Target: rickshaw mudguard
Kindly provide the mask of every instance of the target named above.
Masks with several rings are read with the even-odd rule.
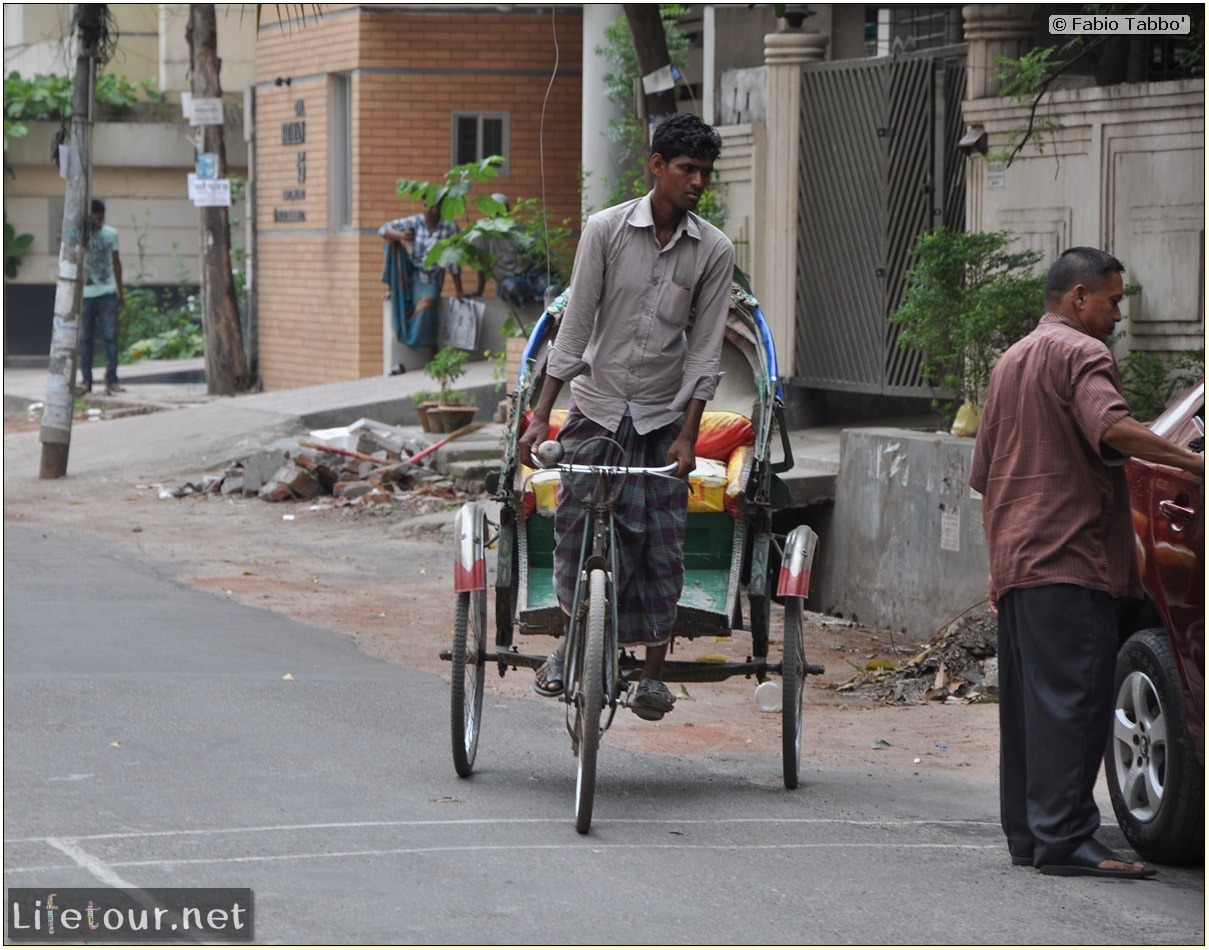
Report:
[[[454,569],[454,590],[458,593],[486,589],[486,513],[480,502],[465,502],[455,516],[454,533],[456,540],[456,549]]]
[[[817,534],[808,525],[799,525],[788,534],[785,541],[781,568],[777,584],[777,595],[781,597],[797,597],[805,600],[809,595],[811,572],[818,540]]]

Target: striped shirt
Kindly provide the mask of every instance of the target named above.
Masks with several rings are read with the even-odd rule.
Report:
[[[417,272],[425,279],[441,288],[444,284],[445,268],[438,266],[429,268],[424,265],[425,258],[435,244],[458,233],[460,226],[455,222],[444,219],[440,220],[435,230],[429,228],[425,214],[419,213],[407,217],[392,220],[382,225],[378,231],[378,235],[385,239],[385,231],[392,230],[402,232],[412,228],[416,232],[409,253]],[[455,264],[448,267],[451,273],[460,275],[460,267]]]
[[[1100,441],[1107,430],[1130,414],[1121,392],[1121,379],[1116,363],[1105,344],[1083,331],[1075,320],[1048,312],[1031,334],[1007,349],[993,370],[975,447],[969,484],[983,495],[983,515],[988,544],[992,593],[996,598],[1009,590],[1067,583],[1108,593],[1112,597],[1140,597],[1142,592],[1123,457]]]

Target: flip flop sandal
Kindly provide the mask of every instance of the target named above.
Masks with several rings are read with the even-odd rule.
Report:
[[[1060,864],[1040,865],[1039,870],[1041,874],[1064,876],[1091,876],[1105,878],[1128,879],[1142,879],[1152,877],[1157,873],[1157,869],[1148,865],[1138,865],[1129,869],[1101,868],[1100,863],[1109,860],[1128,865],[1133,863],[1110,849],[1096,838],[1089,838],[1083,842]]]
[[[562,695],[565,689],[564,678],[564,669],[565,657],[556,650],[549,654],[544,663],[535,673],[533,688],[540,695],[548,697],[557,697]]]

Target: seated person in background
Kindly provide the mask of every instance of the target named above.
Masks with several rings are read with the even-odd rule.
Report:
[[[520,249],[516,243],[501,236],[488,236],[474,242],[475,246],[495,256],[495,262],[490,272],[497,286],[497,296],[511,307],[520,308],[531,302],[543,300],[548,281],[547,275],[538,267],[529,265],[521,258]],[[481,271],[478,276],[478,288],[472,296],[483,296],[487,276]],[[491,197],[505,206],[507,213],[511,210],[507,195],[496,193]]]

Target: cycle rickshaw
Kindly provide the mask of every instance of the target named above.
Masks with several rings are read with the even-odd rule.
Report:
[[[519,652],[514,634],[569,636],[563,700],[568,730],[577,759],[576,828],[588,831],[594,798],[597,748],[619,705],[627,706],[642,660],[618,645],[614,630],[609,496],[611,480],[626,477],[626,467],[577,466],[571,457],[553,468],[535,469],[517,456],[517,446],[544,378],[545,353],[566,304],[565,294],[554,301],[538,320],[528,340],[511,400],[501,471],[487,486],[500,506],[494,522],[482,500],[465,503],[455,518],[455,619],[452,649],[441,654],[452,663],[451,718],[453,760],[458,776],[471,775],[479,743],[486,670],[493,665],[502,677],[509,669],[538,669],[547,656]],[[683,593],[679,599],[673,639],[728,636],[744,628],[751,635],[751,655],[744,661],[678,660],[670,653],[663,675],[668,682],[715,682],[739,675],[763,682],[772,674],[782,677],[783,779],[787,789],[797,787],[801,752],[802,695],[805,675],[824,671],[805,660],[802,617],[818,535],[802,524],[781,537],[773,534],[773,513],[786,493],[777,475],[793,466],[774,349],[764,316],[742,273],[736,269],[721,365],[724,374],[704,414],[697,446],[698,464],[690,479]],[[556,481],[573,472],[595,484],[581,565],[579,591],[568,618],[556,600],[553,584],[553,516]],[[773,595],[784,603],[784,643],[779,662],[768,655]],[[487,549],[495,549],[494,643],[488,643],[488,559]],[[557,408],[551,416],[551,439],[562,419]],[[779,436],[781,451],[774,453],[773,435]]]

